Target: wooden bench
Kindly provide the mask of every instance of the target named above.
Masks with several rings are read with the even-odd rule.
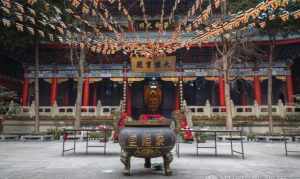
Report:
[[[1,136],[0,134],[0,141],[15,141],[19,140],[19,136],[17,135],[2,134]]]
[[[269,136],[256,136],[255,139],[255,141],[260,142],[268,142],[269,141],[269,137],[268,139]]]
[[[218,136],[218,139],[222,141],[231,141],[229,140],[236,141],[241,141],[239,140],[247,141],[247,137],[245,136],[230,136],[224,135],[226,136]]]
[[[85,138],[79,135],[74,136],[76,135],[69,135],[71,134],[67,135],[67,136],[64,140],[64,136],[62,136],[64,135],[60,136],[60,141],[67,140],[76,140],[83,141],[84,139]]]
[[[24,142],[27,141],[44,141],[51,140],[53,139],[52,135],[24,135],[22,136],[21,136],[20,140]]]
[[[285,140],[292,141],[292,137],[288,136],[257,136],[256,139],[257,142],[281,142]]]
[[[296,142],[300,142],[300,136],[296,136],[294,137],[295,141]]]

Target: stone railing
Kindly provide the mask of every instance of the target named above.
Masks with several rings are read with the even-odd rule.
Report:
[[[52,105],[54,106],[40,106],[39,108],[39,112],[40,116],[60,117],[67,116],[71,117],[75,116],[76,111],[76,107],[74,106],[57,106],[57,104]],[[102,106],[100,101],[99,100],[97,106],[81,106],[81,116],[86,117],[106,116],[110,116],[112,115],[114,111],[120,111],[121,107],[119,106]],[[18,108],[17,110],[13,109],[18,112],[12,114],[12,113],[9,115],[22,116],[26,116],[31,117],[35,116],[35,106],[34,102],[29,106],[18,106],[14,108]],[[13,110],[9,108],[8,112],[8,114],[10,110]]]
[[[222,106],[211,106],[207,100],[206,105],[202,106],[188,106],[184,102],[184,108],[188,118],[188,122],[191,122],[191,118],[194,116],[213,118],[214,117],[222,117],[226,116],[226,107]],[[233,117],[246,117],[253,116],[258,118],[268,115],[268,105],[259,105],[255,104],[250,106],[236,106],[231,102],[231,108]],[[114,111],[119,112],[121,111],[121,105],[117,106],[102,106],[99,100],[97,106],[81,106],[81,116],[91,117],[102,116],[111,116]],[[75,116],[75,112],[76,110],[75,106],[58,106],[55,104],[52,106],[40,106],[39,109],[40,116],[53,116],[51,117],[60,116],[71,116],[69,117]],[[278,116],[282,118],[286,118],[288,116],[300,116],[300,106],[288,105],[284,105],[280,100],[277,105],[272,106],[273,110],[272,115],[274,116]],[[35,114],[34,107],[35,109],[34,102],[29,106],[18,106],[11,104],[8,110],[7,114],[11,115],[20,116],[26,116],[33,117]],[[122,102],[119,103],[122,104]]]
[[[235,106],[231,101],[231,109],[233,117],[239,116],[243,117],[252,116],[258,117],[267,116],[268,114],[268,106],[266,105],[257,105],[256,101],[255,104],[251,106]],[[187,107],[192,115],[193,116],[202,116],[212,118],[210,117],[226,116],[226,107],[220,106],[211,106],[209,102],[207,101],[205,106],[187,106]],[[300,116],[300,106],[289,105],[285,105],[279,100],[278,104],[272,106],[272,115],[274,116],[278,116],[282,118],[284,118],[288,116]]]

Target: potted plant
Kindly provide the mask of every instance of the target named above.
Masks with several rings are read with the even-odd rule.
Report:
[[[61,135],[62,135],[62,130],[58,128],[53,128],[49,130],[49,132],[53,137],[54,140],[59,140]]]
[[[252,133],[249,133],[247,136],[248,141],[255,141],[256,137],[256,134]]]
[[[196,137],[197,143],[205,143],[207,141],[208,137],[209,136],[205,133],[199,133],[201,134],[197,133],[196,132]]]

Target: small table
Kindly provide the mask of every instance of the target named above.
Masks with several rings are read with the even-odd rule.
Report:
[[[244,160],[245,156],[243,142],[242,134],[242,130],[213,130],[195,129],[182,129],[179,131],[183,132],[186,131],[190,131],[194,133],[212,133],[214,137],[214,146],[199,146],[199,142],[200,141],[196,140],[196,149],[197,155],[199,154],[198,151],[199,149],[204,148],[214,149],[215,151],[215,155],[218,155],[217,150],[217,134],[220,133],[225,133],[229,134],[230,138],[231,154],[232,155],[236,154],[240,154]],[[239,140],[240,142],[241,147],[241,151],[234,150],[233,145],[232,138],[232,134],[235,133],[239,134],[240,138]],[[177,157],[180,157],[180,143],[177,139],[176,148]]]
[[[283,138],[285,149],[285,155],[288,156],[290,152],[291,153],[300,153],[300,150],[289,150],[288,147],[288,142],[289,144],[288,139],[289,141],[288,137],[291,137],[295,139],[295,138],[300,136],[300,128],[284,128],[283,131],[283,136],[284,134]]]
[[[99,129],[64,129],[63,132],[63,149],[62,154],[64,157],[64,153],[68,151],[73,151],[75,154],[76,150],[76,140],[80,139],[80,136],[76,134],[79,132],[86,132],[86,154],[88,154],[88,148],[91,147],[95,148],[96,147],[100,148],[104,148],[104,156],[106,153],[106,151],[107,135],[108,137],[107,133],[108,131],[112,131],[112,129],[106,128],[103,128]],[[103,143],[103,145],[89,145],[89,132],[98,132],[96,131],[105,133],[104,134]],[[74,143],[72,148],[65,148],[65,144],[67,140],[73,140]],[[68,137],[71,133],[72,137]]]

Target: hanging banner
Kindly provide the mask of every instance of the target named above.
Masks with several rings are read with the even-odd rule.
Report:
[[[133,72],[155,72],[172,71],[176,71],[176,56],[167,56],[163,57],[157,57],[153,59],[151,59],[143,57],[131,57],[131,68]]]

